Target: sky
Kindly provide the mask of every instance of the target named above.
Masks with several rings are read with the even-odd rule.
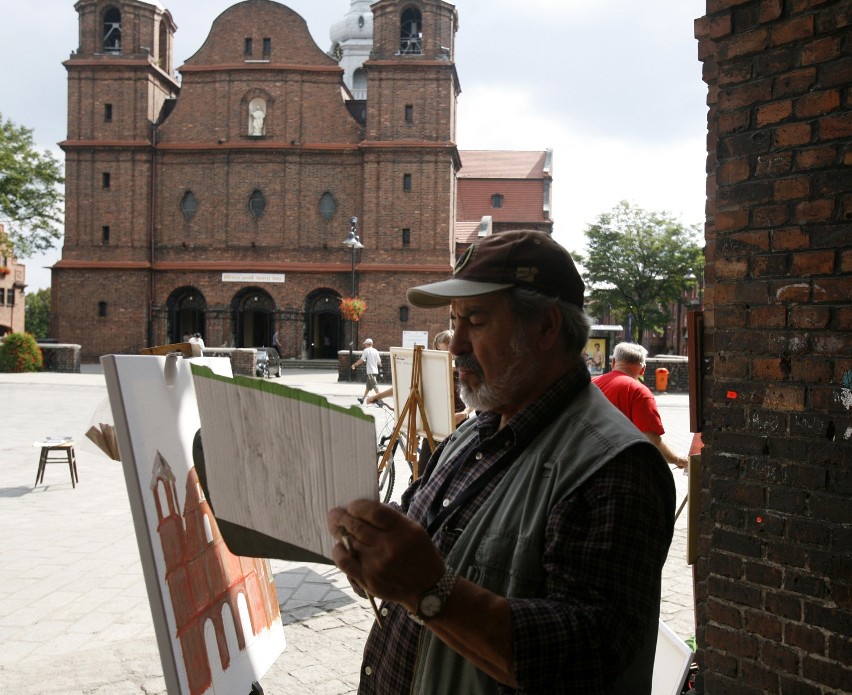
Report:
[[[458,100],[457,145],[461,149],[553,150],[553,201],[554,237],[571,251],[585,251],[585,229],[623,200],[647,210],[670,212],[687,225],[700,225],[704,221],[707,93],[694,35],[694,20],[705,14],[705,0],[455,0],[459,16],[455,60],[462,91]],[[38,150],[50,150],[64,163],[64,155],[56,144],[66,137],[67,81],[63,63],[78,44],[78,19],[73,0],[0,1],[0,65],[0,115],[32,130]],[[179,66],[203,45],[215,17],[235,3],[231,0],[160,0],[176,20],[175,67]],[[320,49],[330,49],[329,29],[348,12],[351,0],[283,0],[304,18]],[[50,286],[49,266],[60,259],[60,249],[21,260],[27,265],[27,292]]]

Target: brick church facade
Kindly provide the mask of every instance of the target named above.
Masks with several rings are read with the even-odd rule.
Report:
[[[218,16],[203,46],[180,67],[180,82],[173,68],[174,20],[158,0],[81,0],[74,5],[79,14],[79,48],[68,60],[68,138],[60,144],[66,155],[66,233],[61,260],[53,267],[53,334],[64,342],[80,343],[85,361],[110,353],[137,353],[145,346],[180,341],[185,335],[200,331],[208,346],[268,346],[278,330],[284,357],[331,357],[347,346],[347,330],[338,313],[338,299],[356,294],[369,306],[357,329],[383,347],[399,343],[403,330],[428,330],[431,335],[446,327],[447,316],[406,306],[405,289],[446,276],[455,252],[456,177],[461,161],[455,142],[456,102],[460,87],[453,59],[457,17],[455,5],[441,0],[353,2],[353,11],[365,4],[373,45],[349,89],[343,79],[344,63],[318,49],[300,15],[272,0],[245,0]],[[344,245],[352,217],[363,248],[352,252]],[[346,56],[345,40],[334,48]]]

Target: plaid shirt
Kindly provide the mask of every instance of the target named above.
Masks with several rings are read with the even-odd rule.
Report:
[[[649,617],[659,615],[660,575],[672,536],[675,494],[671,472],[652,447],[632,446],[605,466],[570,497],[556,504],[548,520],[543,563],[547,576],[537,598],[510,597],[518,691],[499,685],[501,693],[606,693],[609,681],[632,659]],[[419,479],[404,494],[401,509],[426,528],[429,511],[438,496],[453,500],[475,480],[507,456],[514,459],[554,417],[590,382],[587,370],[582,366],[562,378],[536,402],[514,416],[501,431],[499,413],[481,412],[477,419],[478,438],[436,470],[440,447]],[[398,695],[410,692],[421,629],[398,604],[383,602],[383,630],[373,627],[364,651],[359,692],[363,695]],[[434,544],[445,558],[463,530],[499,482],[506,465],[483,489],[459,506],[433,535]]]

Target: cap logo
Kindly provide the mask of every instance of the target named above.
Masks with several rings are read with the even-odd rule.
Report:
[[[531,285],[535,284],[536,277],[539,271],[538,267],[518,267],[516,270],[516,281],[520,283]]]
[[[462,270],[472,257],[474,253],[475,249],[475,244],[469,247],[457,261],[453,271],[453,275],[455,275]]]

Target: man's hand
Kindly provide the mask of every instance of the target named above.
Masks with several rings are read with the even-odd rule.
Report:
[[[420,595],[437,583],[444,571],[444,562],[425,530],[421,526],[393,508],[379,503],[367,500],[356,500],[345,508],[333,508],[328,513],[328,527],[335,539],[341,540],[340,527],[344,528],[349,538],[350,553],[341,541],[333,549],[332,558],[337,566],[349,577],[350,581],[377,597],[400,603],[412,612]]]

